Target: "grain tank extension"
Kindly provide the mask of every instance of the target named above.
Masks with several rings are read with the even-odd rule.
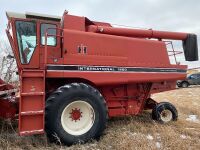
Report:
[[[159,122],[166,123],[177,120],[177,110],[171,103],[158,103],[151,98],[151,94],[175,89],[176,85],[176,80],[180,80],[186,78],[187,65],[171,64],[168,53],[165,40],[179,40],[183,42],[184,57],[188,61],[194,61],[198,60],[197,36],[194,34],[162,31],[119,28],[115,28],[110,23],[92,21],[85,17],[74,16],[64,12],[63,16],[61,17],[32,13],[18,14],[20,13],[7,12],[8,24],[6,31],[15,58],[17,63],[20,80],[20,99],[15,101],[16,105],[14,105],[19,118],[19,134],[23,135],[42,134],[46,131],[48,137],[53,141],[57,141],[55,137],[59,137],[62,143],[69,145],[80,141],[85,142],[91,139],[98,139],[104,130],[108,118],[119,116],[137,115],[145,109],[152,109],[152,119],[157,120]],[[174,56],[177,51],[172,51]]]

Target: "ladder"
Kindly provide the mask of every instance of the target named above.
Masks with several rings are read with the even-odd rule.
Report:
[[[44,117],[45,111],[44,113],[45,105],[45,71],[43,70],[30,70],[26,69],[28,70],[24,70],[21,72],[20,87],[20,91],[19,112],[19,134],[21,135],[25,135],[40,134],[44,133],[44,123],[45,115]]]

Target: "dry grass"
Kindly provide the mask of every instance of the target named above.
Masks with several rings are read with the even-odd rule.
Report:
[[[198,86],[189,88],[185,89],[179,89],[172,91],[162,93],[153,95],[153,98],[159,101],[168,101],[173,103],[177,108],[179,112],[179,119],[177,122],[173,122],[167,125],[162,125],[155,122],[151,120],[150,114],[151,113],[147,111],[139,116],[122,118],[117,118],[111,119],[108,123],[107,128],[104,134],[99,141],[92,141],[83,145],[76,145],[69,147],[58,145],[48,143],[46,137],[42,135],[36,136],[23,137],[19,137],[11,127],[8,120],[3,126],[3,121],[1,121],[0,132],[1,130],[0,141],[0,149],[25,149],[29,150],[36,149],[46,149],[50,150],[59,149],[68,149],[66,150],[75,149],[85,150],[92,149],[112,149],[121,150],[140,149],[144,150],[149,149],[182,149],[180,150],[189,149],[200,149],[200,121],[193,122],[185,120],[190,115],[195,115],[200,116],[200,87]],[[13,128],[16,129],[16,123],[12,123]]]

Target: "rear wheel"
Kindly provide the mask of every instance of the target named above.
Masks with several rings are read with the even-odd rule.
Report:
[[[187,88],[189,85],[189,83],[187,82],[182,82],[181,85],[183,88]]]
[[[83,143],[91,139],[98,139],[102,133],[105,128],[107,119],[107,108],[104,100],[101,94],[97,90],[90,86],[82,83],[73,83],[61,87],[54,92],[46,101],[46,121],[45,126],[47,134],[51,141],[56,141],[60,140],[61,143],[69,145],[80,142]]]
[[[178,113],[176,109],[171,103],[167,102],[162,102],[158,104],[153,108],[152,113],[152,119],[157,121],[161,123],[167,123],[171,121],[176,121],[178,117]]]

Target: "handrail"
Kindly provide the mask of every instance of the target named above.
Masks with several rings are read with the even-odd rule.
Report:
[[[15,56],[17,67],[19,71],[22,69],[21,67],[19,58],[17,53],[16,50],[17,49],[14,43],[14,40],[12,36],[11,35],[10,30],[9,32],[10,29],[13,30],[11,27],[11,23],[9,20],[7,27],[6,31],[5,29],[10,45]]]
[[[47,41],[48,37],[55,37],[58,38],[56,37],[63,38],[63,36],[61,35],[57,35],[57,31],[61,31],[62,34],[63,29],[61,28],[55,28],[51,27],[53,28],[47,28],[45,32],[45,51],[44,55],[45,63],[45,69],[47,65],[47,46],[48,48]],[[48,30],[50,30],[51,29],[56,29],[56,35],[50,34],[48,34]]]
[[[168,51],[169,53],[173,53],[168,55],[169,56],[174,56],[175,63],[178,64],[179,64],[177,61],[176,55],[182,54],[184,52],[180,51],[175,51],[174,48],[172,41],[163,41],[167,44],[165,45],[171,45],[172,51]]]

